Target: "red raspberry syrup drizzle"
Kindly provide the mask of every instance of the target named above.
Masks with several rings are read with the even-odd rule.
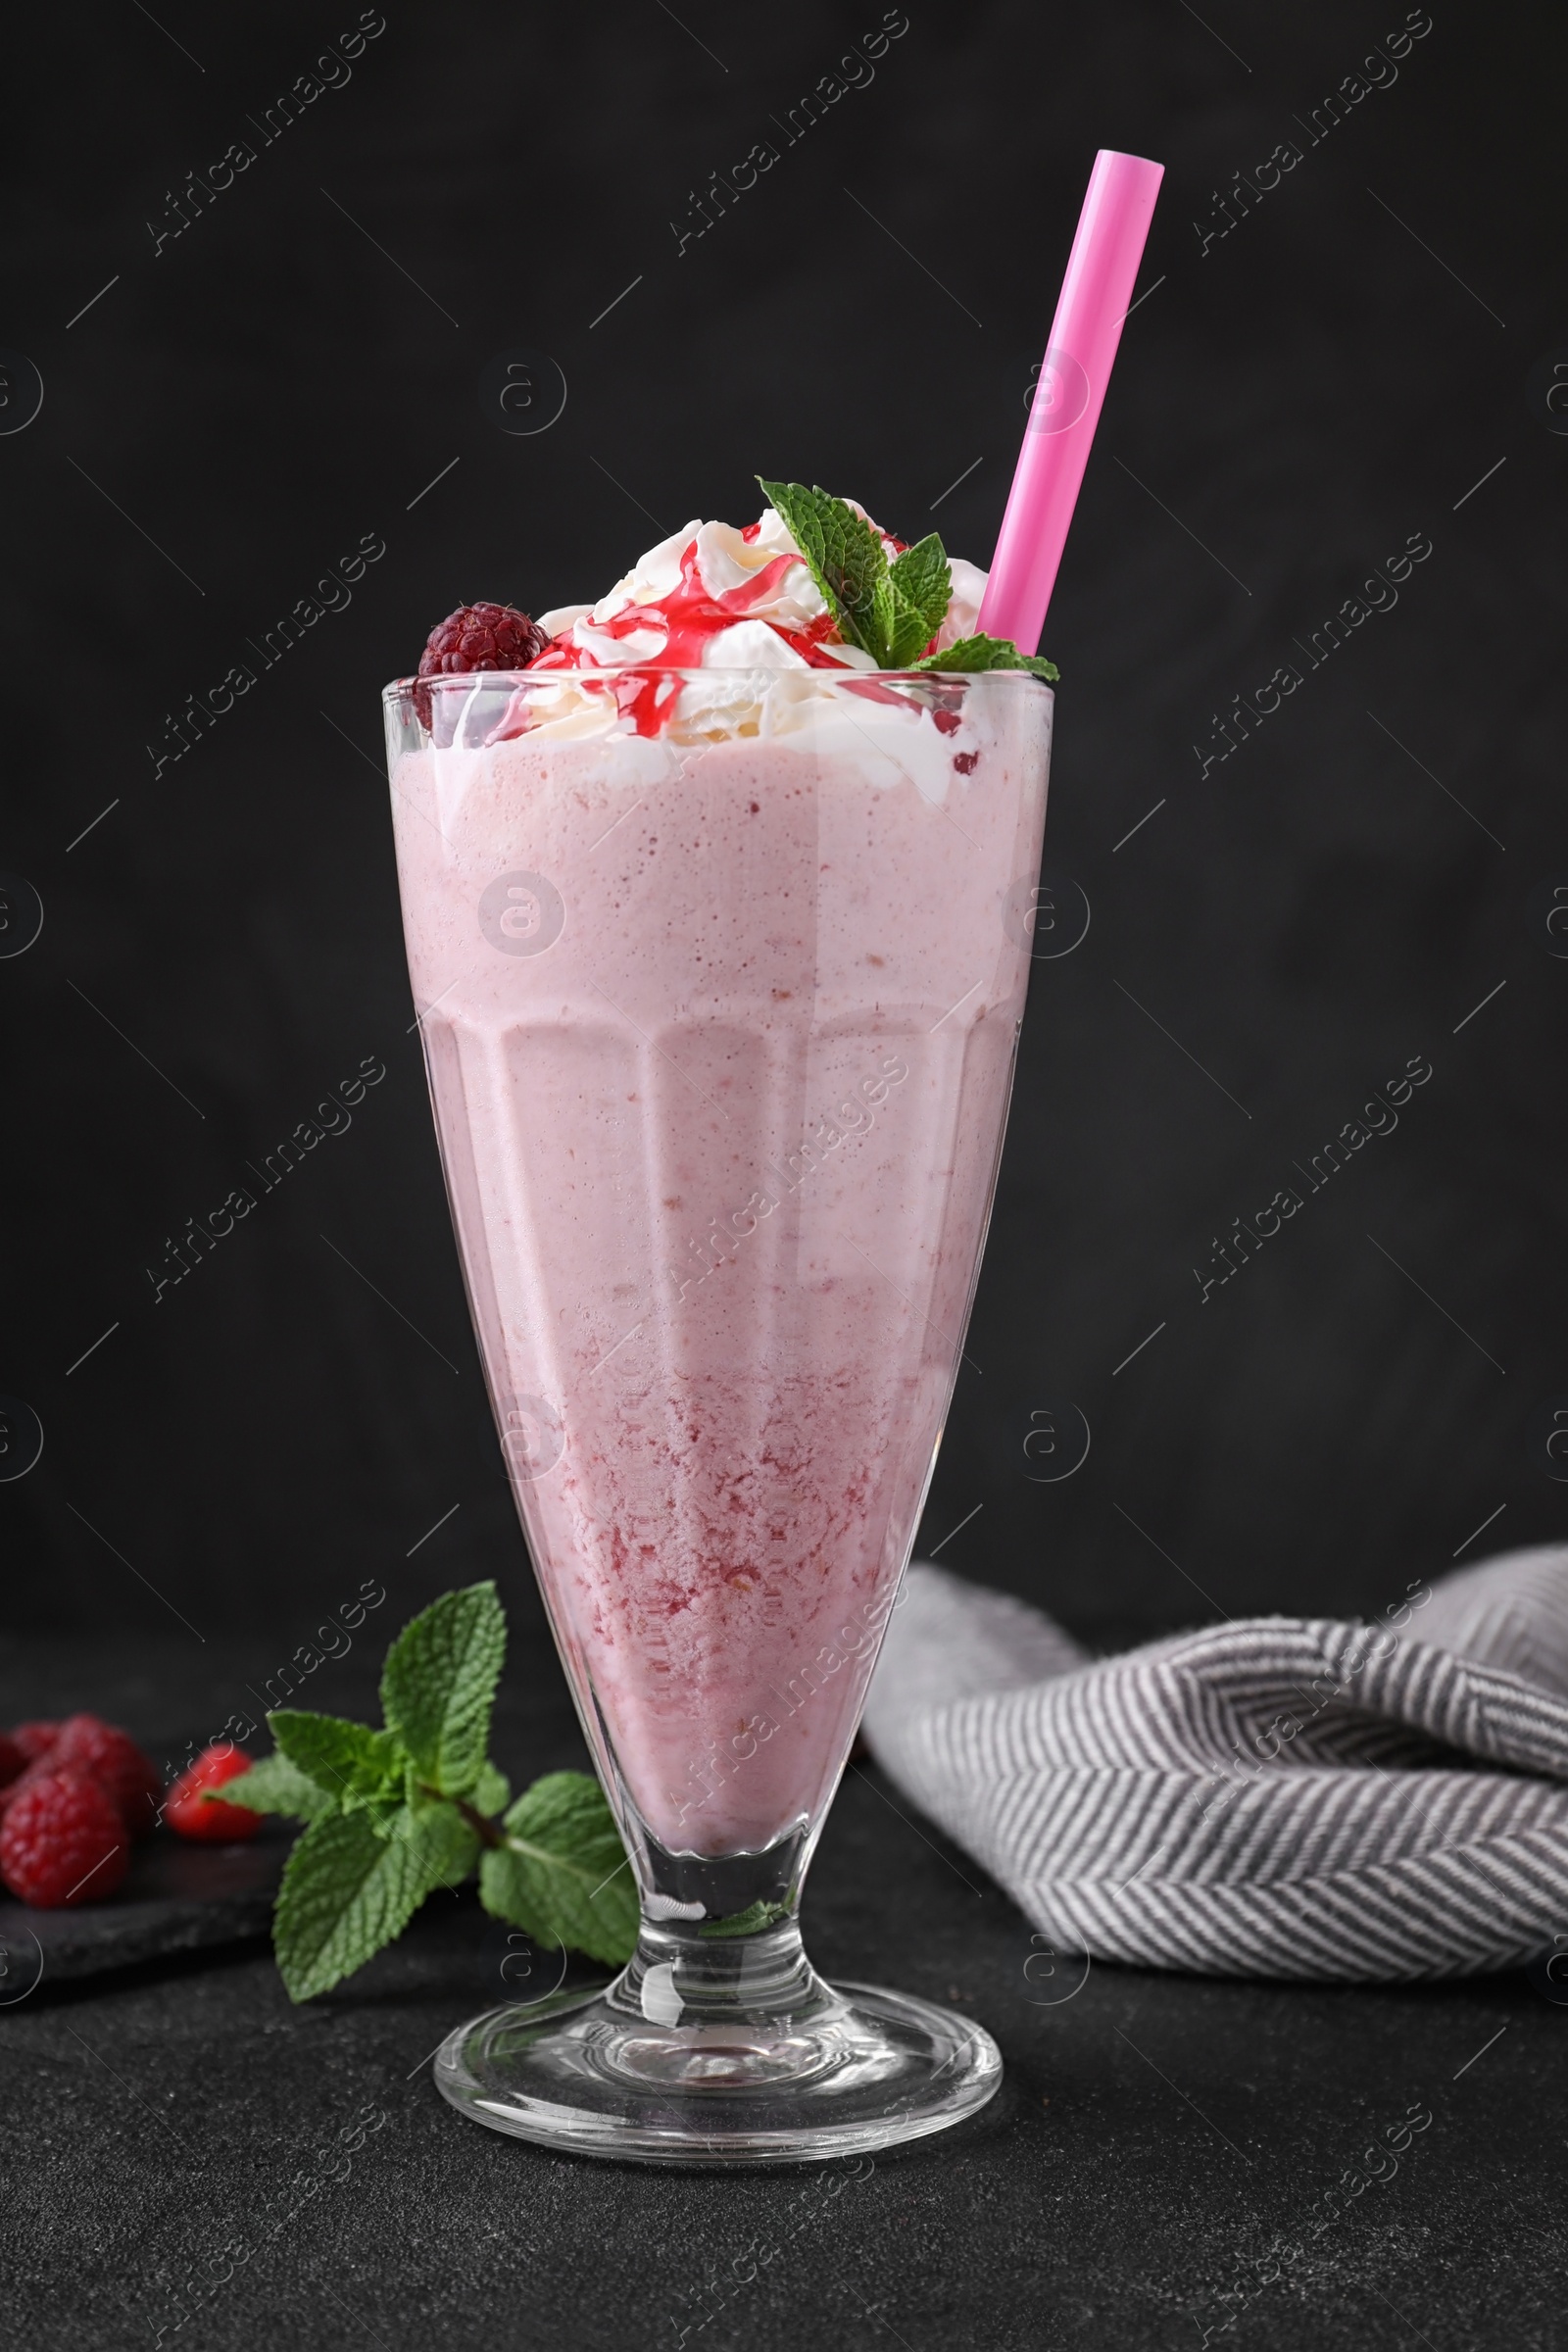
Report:
[[[671,711],[683,681],[662,672],[702,667],[704,646],[716,635],[747,616],[754,606],[768,599],[798,556],[779,555],[739,586],[712,596],[701,580],[695,537],[682,554],[680,585],[659,602],[632,606],[597,627],[617,641],[652,627],[663,626],[666,640],[657,657],[622,670],[603,669],[604,689],[614,694],[618,713],[631,718],[635,733],[649,737],[659,734]],[[901,700],[835,659],[825,641],[838,635],[834,616],[826,612],[801,631],[768,623],[809,666],[838,669],[868,699],[889,703]],[[527,673],[597,670],[603,666],[574,644],[569,631],[553,640],[528,667]],[[527,732],[534,722],[530,697],[519,691],[489,741],[506,741]],[[745,527],[742,538],[754,542],[760,525]]]

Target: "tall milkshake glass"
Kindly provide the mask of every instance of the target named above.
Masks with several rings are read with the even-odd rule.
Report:
[[[939,2130],[984,2103],[1001,2079],[997,2046],[979,2026],[906,1994],[821,1983],[805,1958],[796,1915],[807,1867],[846,1758],[912,1543],[958,1363],[991,1205],[1024,997],[1047,790],[1052,693],[1031,676],[664,669],[436,677],[385,693],[403,920],[450,1200],[503,1451],[568,1681],[638,1881],[643,1924],[635,1958],[610,1986],[489,2013],[450,2036],[436,2070],[445,2096],[491,2127],[580,2153],[704,2163],[834,2157]]]

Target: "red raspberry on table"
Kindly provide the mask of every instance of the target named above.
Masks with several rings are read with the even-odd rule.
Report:
[[[48,1769],[47,1757],[28,1765],[17,1778],[0,1787],[0,1821],[3,1821],[6,1812],[19,1795]]]
[[[35,1719],[22,1723],[13,1728],[9,1738],[30,1763],[51,1748],[62,1727],[58,1720]]]
[[[5,1734],[0,1734],[0,1788],[4,1788],[15,1782],[27,1767],[29,1759],[19,1743]]]
[[[525,668],[546,646],[545,633],[525,614],[491,602],[460,608],[432,630],[418,663],[416,678],[421,681],[434,676]],[[428,731],[431,725],[431,698],[427,687],[416,686],[414,701],[421,724]]]
[[[13,1799],[0,1826],[0,1880],[21,1901],[45,1910],[103,1899],[119,1886],[128,1866],[129,1838],[113,1797],[102,1785],[76,1770],[49,1770],[29,1779]]]
[[[206,1798],[205,1791],[222,1787],[250,1770],[251,1758],[231,1742],[220,1741],[208,1747],[173,1783],[165,1801],[165,1817],[179,1835],[199,1841],[225,1842],[253,1836],[260,1826],[262,1816],[240,1805]]]
[[[71,1770],[82,1772],[104,1786],[132,1835],[145,1835],[155,1828],[164,1791],[162,1781],[155,1767],[129,1735],[89,1712],[69,1717],[60,1727],[58,1737],[43,1760],[50,1771]]]

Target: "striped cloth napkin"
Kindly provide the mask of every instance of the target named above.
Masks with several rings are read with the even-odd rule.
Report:
[[[1022,1602],[915,1562],[891,1621],[863,1720],[872,1752],[898,1787],[991,1872],[1057,1950],[1154,1968],[1289,1979],[1414,1981],[1517,1966],[1568,1932],[1568,1546],[1519,1550],[1409,1590],[1373,1624],[1276,1617],[1232,1622],[1095,1662],[1047,1617]]]

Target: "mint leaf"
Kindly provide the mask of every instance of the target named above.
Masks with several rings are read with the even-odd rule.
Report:
[[[542,1945],[569,1944],[604,1962],[624,1963],[635,1948],[639,1914],[636,1886],[611,1809],[597,1781],[579,1773],[560,1772],[544,1776],[519,1797],[505,1816],[506,1846],[485,1850],[480,1865],[480,1899],[491,1914],[521,1927]]]
[[[393,1736],[351,1721],[307,1711],[273,1710],[268,1719],[280,1754],[343,1809],[399,1792],[406,1760]]]
[[[271,1713],[277,1750],[212,1797],[303,1818],[308,1826],[289,1856],[274,1912],[274,1951],[291,1999],[304,2000],[331,1987],[398,1935],[428,1892],[467,1878],[484,1855],[480,1887],[487,1907],[550,1943],[570,1943],[608,1961],[624,1960],[634,1948],[638,1917],[637,1893],[612,1817],[597,1782],[578,1773],[549,1775],[511,1806],[501,1832],[492,1818],[509,1804],[509,1783],[485,1755],[489,1717],[505,1646],[505,1619],[492,1583],[446,1594],[405,1628],[387,1654],[382,1679],[385,1730],[299,1709]]]
[[[473,1873],[481,1851],[480,1834],[453,1803],[443,1798],[422,1796],[407,1806],[407,1821],[395,1814],[377,1830],[384,1837],[406,1837],[416,1851],[429,1890],[439,1886],[455,1891],[458,1885]]]
[[[787,1914],[788,1905],[759,1899],[739,1913],[704,1924],[698,1931],[700,1936],[710,1938],[726,1938],[757,1933],[774,1924]]]
[[[915,659],[941,628],[952,598],[951,566],[940,537],[935,532],[901,553],[889,566],[880,536],[847,502],[821,490],[757,478],[793,537],[838,625],[843,638],[869,653],[883,669],[924,665]],[[956,667],[1030,666],[1010,648],[1012,659],[1004,665],[1000,657],[956,662]],[[1003,640],[964,640],[964,646],[1001,646]]]
[[[298,2003],[321,1993],[359,1968],[403,1930],[433,1883],[426,1873],[419,1843],[409,1837],[380,1838],[364,1812],[318,1819],[311,1824],[294,1846],[285,1867],[274,1913],[274,1952],[289,1997]]]
[[[881,659],[887,619],[886,558],[878,533],[846,502],[821,490],[795,483],[773,482],[758,475],[760,486],[784,520],[846,640]]]
[[[447,1593],[412,1621],[389,1650],[381,1680],[381,1697],[388,1730],[398,1738],[423,1780],[447,1796],[464,1796],[472,1789],[484,1765],[491,1708],[505,1653],[506,1620],[492,1581]]]
[[[910,666],[917,671],[981,672],[997,669],[1022,670],[1054,684],[1060,676],[1055,664],[1039,656],[1024,657],[1010,640],[1001,639],[981,633],[962,638],[945,650],[913,662]]]
[[[274,1753],[258,1760],[247,1773],[218,1788],[204,1791],[202,1799],[239,1803],[241,1784],[245,1807],[258,1813],[287,1815],[309,1821],[340,1810],[336,1799],[281,1753]]]
[[[952,594],[951,571],[941,538],[934,533],[900,553],[888,569],[891,611],[883,666],[897,669],[906,667],[933,638],[945,619]]]

